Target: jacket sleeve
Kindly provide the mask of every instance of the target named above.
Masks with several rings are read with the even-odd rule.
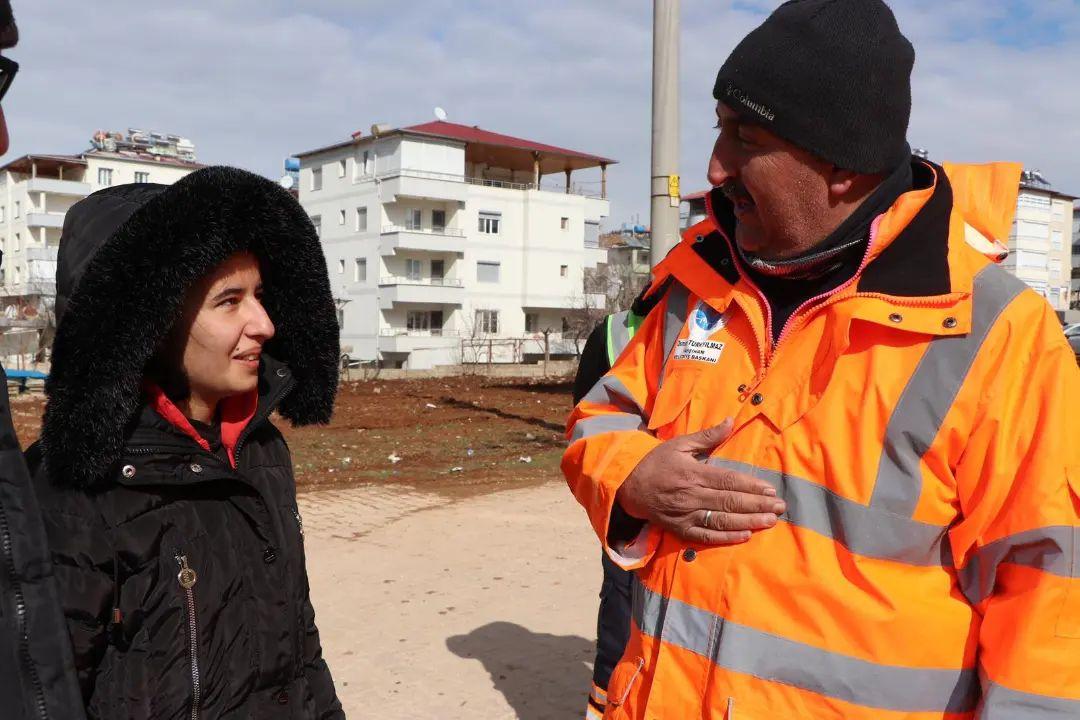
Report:
[[[323,657],[319,633],[315,623],[315,615],[309,591],[305,591],[303,612],[304,616],[304,674],[315,699],[316,717],[320,720],[344,720],[345,716],[338,698],[329,668]],[[305,589],[308,583],[305,577]]]
[[[87,497],[78,491],[63,491],[47,488],[42,493],[42,511],[61,605],[71,642],[77,676],[84,703],[88,703],[94,691],[98,669],[108,645],[114,590],[114,556],[104,523]],[[39,488],[46,488],[48,482],[39,471],[35,480]]]
[[[596,533],[611,559],[628,570],[647,564],[659,542],[659,530],[646,524],[627,542],[612,524],[625,526],[626,516],[615,503],[616,492],[635,467],[660,441],[648,430],[649,412],[663,361],[663,323],[665,298],[655,312],[650,312],[612,368],[597,381],[574,408],[566,426],[570,444],[562,459],[562,469],[572,492],[585,509]]]
[[[1080,718],[1080,369],[1047,303],[1025,291],[1000,319],[970,372],[981,378],[981,404],[972,433],[965,441],[955,475],[964,519],[949,532],[961,590],[983,618],[978,637],[978,668],[984,693],[978,720]]]

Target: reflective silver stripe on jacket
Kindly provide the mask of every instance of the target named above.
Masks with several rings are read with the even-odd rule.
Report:
[[[1080,717],[1080,701],[1035,694],[1013,690],[992,682],[983,680],[983,698],[977,716],[979,720],[1075,720]]]
[[[776,488],[778,497],[785,501],[788,510],[780,517],[782,521],[810,530],[833,540],[857,555],[894,561],[911,565],[952,567],[952,557],[947,538],[947,527],[930,524],[880,511],[838,495],[822,485],[793,475],[721,458],[710,458],[707,464],[744,473],[766,481]]]
[[[681,331],[687,320],[688,314],[688,306],[690,294],[687,288],[676,280],[672,284],[668,292],[666,303],[666,310],[663,323],[664,353],[664,358],[657,386],[662,385],[667,363],[673,351]]]
[[[962,713],[974,710],[980,693],[978,674],[973,670],[918,668],[879,664],[787,639],[727,620],[713,613],[652,592],[634,576],[633,621],[642,633],[707,658],[718,667],[863,706],[900,712],[941,712]]]
[[[887,425],[879,467],[870,505],[897,515],[911,517],[920,498],[922,489],[921,460],[934,441],[982,345],[999,316],[1027,285],[992,263],[980,271],[974,280],[972,326],[968,335],[937,337],[929,343],[923,356],[903,391]]]
[[[1080,527],[1066,526],[1051,526],[1024,531],[996,540],[978,549],[958,573],[959,586],[967,599],[975,606],[991,595],[995,587],[998,568],[1003,564],[1013,564],[1037,569],[1055,575],[1067,578],[1080,578]]]

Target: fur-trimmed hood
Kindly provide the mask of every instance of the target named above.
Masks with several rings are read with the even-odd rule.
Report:
[[[309,219],[290,193],[265,178],[234,168],[209,166],[169,186],[146,184],[117,186],[94,193],[68,210],[60,242],[57,271],[57,330],[46,392],[48,396],[42,432],[43,456],[49,479],[60,486],[88,486],[104,475],[121,454],[128,427],[142,404],[141,382],[146,365],[182,312],[185,293],[196,281],[237,251],[250,251],[261,260],[265,306],[277,330],[264,351],[289,367],[297,385],[279,407],[282,415],[296,424],[326,423],[330,420],[338,379],[339,332],[322,249]]]

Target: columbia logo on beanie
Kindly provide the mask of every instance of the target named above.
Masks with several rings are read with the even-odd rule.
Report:
[[[771,122],[775,119],[775,113],[767,106],[761,103],[755,102],[749,95],[729,81],[726,88],[726,97],[730,98],[741,104],[748,109],[756,113],[764,120]]]
[[[881,0],[788,0],[739,43],[718,71],[713,96],[751,123],[762,124],[781,137],[839,167],[867,174],[892,171],[910,155],[906,137],[911,107],[910,77],[914,62],[914,49],[900,30],[890,7]]]

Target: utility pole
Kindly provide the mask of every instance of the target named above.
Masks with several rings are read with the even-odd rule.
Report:
[[[679,241],[679,209],[680,197],[678,167],[679,157],[679,0],[654,0],[653,34],[652,139],[651,182],[651,214],[650,265],[654,268]]]

